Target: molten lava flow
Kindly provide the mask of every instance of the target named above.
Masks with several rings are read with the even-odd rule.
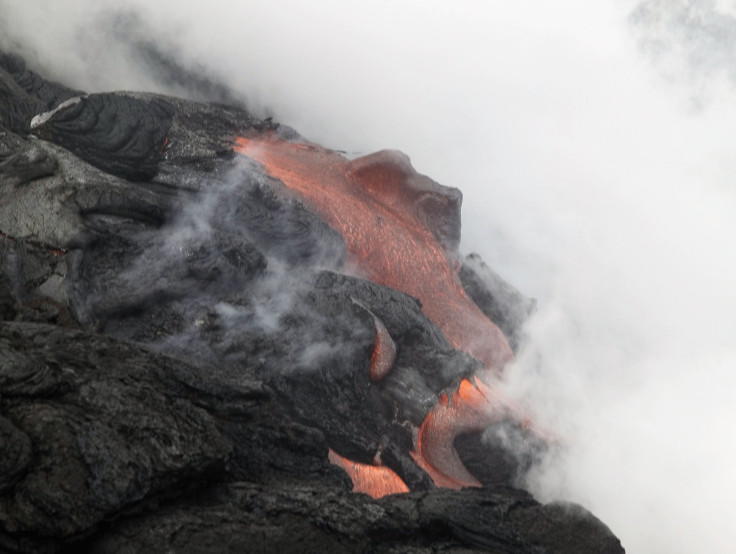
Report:
[[[410,491],[401,478],[389,468],[384,466],[373,466],[354,462],[339,455],[330,448],[328,458],[331,463],[340,467],[349,475],[353,483],[353,492],[360,492],[368,494],[374,498],[380,498],[390,494],[405,493]]]
[[[295,192],[333,228],[341,234],[347,245],[348,265],[372,281],[404,292],[419,299],[424,312],[443,332],[453,346],[467,352],[483,362],[487,369],[499,375],[504,365],[513,358],[511,350],[503,334],[480,310],[464,291],[443,247],[427,227],[425,211],[417,210],[417,194],[402,193],[402,183],[417,175],[408,164],[404,165],[391,152],[380,152],[351,162],[337,153],[311,144],[288,142],[270,132],[251,138],[238,137],[236,151],[262,164],[270,175],[278,179]]]
[[[450,258],[444,245],[460,240],[447,211],[450,202],[439,186],[416,173],[406,158],[394,152],[384,151],[351,161],[334,152],[312,144],[286,141],[271,131],[237,139],[234,150],[260,163],[271,176],[280,180],[344,238],[347,249],[347,270],[378,283],[401,291],[419,299],[424,312],[443,332],[451,344],[484,362],[484,380],[490,383],[513,357],[506,338],[465,293],[457,275],[458,261]],[[456,488],[480,485],[463,465],[453,445],[454,437],[460,433],[479,430],[510,415],[510,408],[478,380],[474,383],[464,380],[450,397],[442,395],[419,429],[414,460],[441,486]],[[357,489],[371,493],[382,490],[386,468],[356,464],[332,454],[330,459],[350,473]],[[384,327],[377,323],[370,379],[379,380],[390,371],[396,351],[385,353],[391,339]]]

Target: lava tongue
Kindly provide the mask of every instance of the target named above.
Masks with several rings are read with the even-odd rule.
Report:
[[[380,498],[387,495],[392,494],[409,492],[409,489],[399,476],[386,466],[378,465],[368,465],[355,462],[341,456],[329,448],[328,457],[331,463],[340,467],[349,475],[353,483],[353,492],[360,492],[368,494],[374,498]]]

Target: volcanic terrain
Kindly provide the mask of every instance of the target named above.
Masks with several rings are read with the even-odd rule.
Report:
[[[0,552],[374,552],[623,553],[612,531],[582,507],[563,503],[541,504],[517,485],[524,470],[555,444],[540,422],[496,387],[522,338],[522,325],[535,306],[476,257],[459,254],[461,193],[417,173],[403,153],[384,151],[352,159],[310,142],[285,125],[256,118],[242,108],[132,91],[88,94],[42,79],[15,55],[0,56]],[[492,439],[499,427],[519,438],[512,448]]]

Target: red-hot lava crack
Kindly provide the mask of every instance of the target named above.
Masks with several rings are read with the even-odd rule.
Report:
[[[350,161],[336,152],[308,143],[286,141],[273,132],[236,138],[235,151],[262,164],[269,175],[280,180],[344,238],[348,254],[345,271],[419,298],[424,312],[442,331],[453,346],[472,355],[484,363],[483,380],[492,382],[514,356],[505,337],[464,292],[457,275],[457,259],[444,247],[456,239],[443,215],[443,187],[416,173],[405,157],[394,152],[384,151]],[[416,449],[412,454],[417,464],[428,472],[437,485],[450,487],[477,486],[478,482],[465,468],[453,446],[456,434],[482,429],[507,417],[511,412],[501,400],[478,380],[464,380],[450,397],[443,394],[418,431]],[[391,370],[388,333],[377,319],[371,380],[378,381]],[[359,466],[348,460],[339,463],[352,477],[357,490],[381,490],[381,485],[366,485],[371,466]],[[377,483],[385,480],[383,467],[375,476]]]

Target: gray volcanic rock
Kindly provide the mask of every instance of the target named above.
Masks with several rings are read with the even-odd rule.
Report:
[[[581,508],[562,504],[542,505],[512,486],[518,474],[545,450],[533,443],[521,459],[475,435],[459,436],[455,445],[465,463],[486,489],[440,490],[411,456],[417,429],[440,397],[477,372],[481,362],[453,348],[412,296],[341,272],[347,256],[344,239],[255,162],[232,154],[236,135],[267,133],[293,139],[299,136],[287,127],[254,118],[242,109],[142,93],[86,94],[43,80],[15,57],[0,55],[0,552],[240,552],[253,550],[295,552],[496,552],[500,553],[623,552],[618,540],[599,520]],[[515,342],[533,304],[471,257],[459,272],[464,286],[479,307]],[[459,237],[459,191],[433,197],[402,155],[393,153],[394,166],[361,168],[379,180],[414,174],[410,194],[447,251],[455,251]],[[351,492],[350,478],[327,459],[329,449],[354,461],[373,465],[377,460],[400,476],[413,492],[376,499]],[[371,379],[380,326],[397,352],[377,379]]]

